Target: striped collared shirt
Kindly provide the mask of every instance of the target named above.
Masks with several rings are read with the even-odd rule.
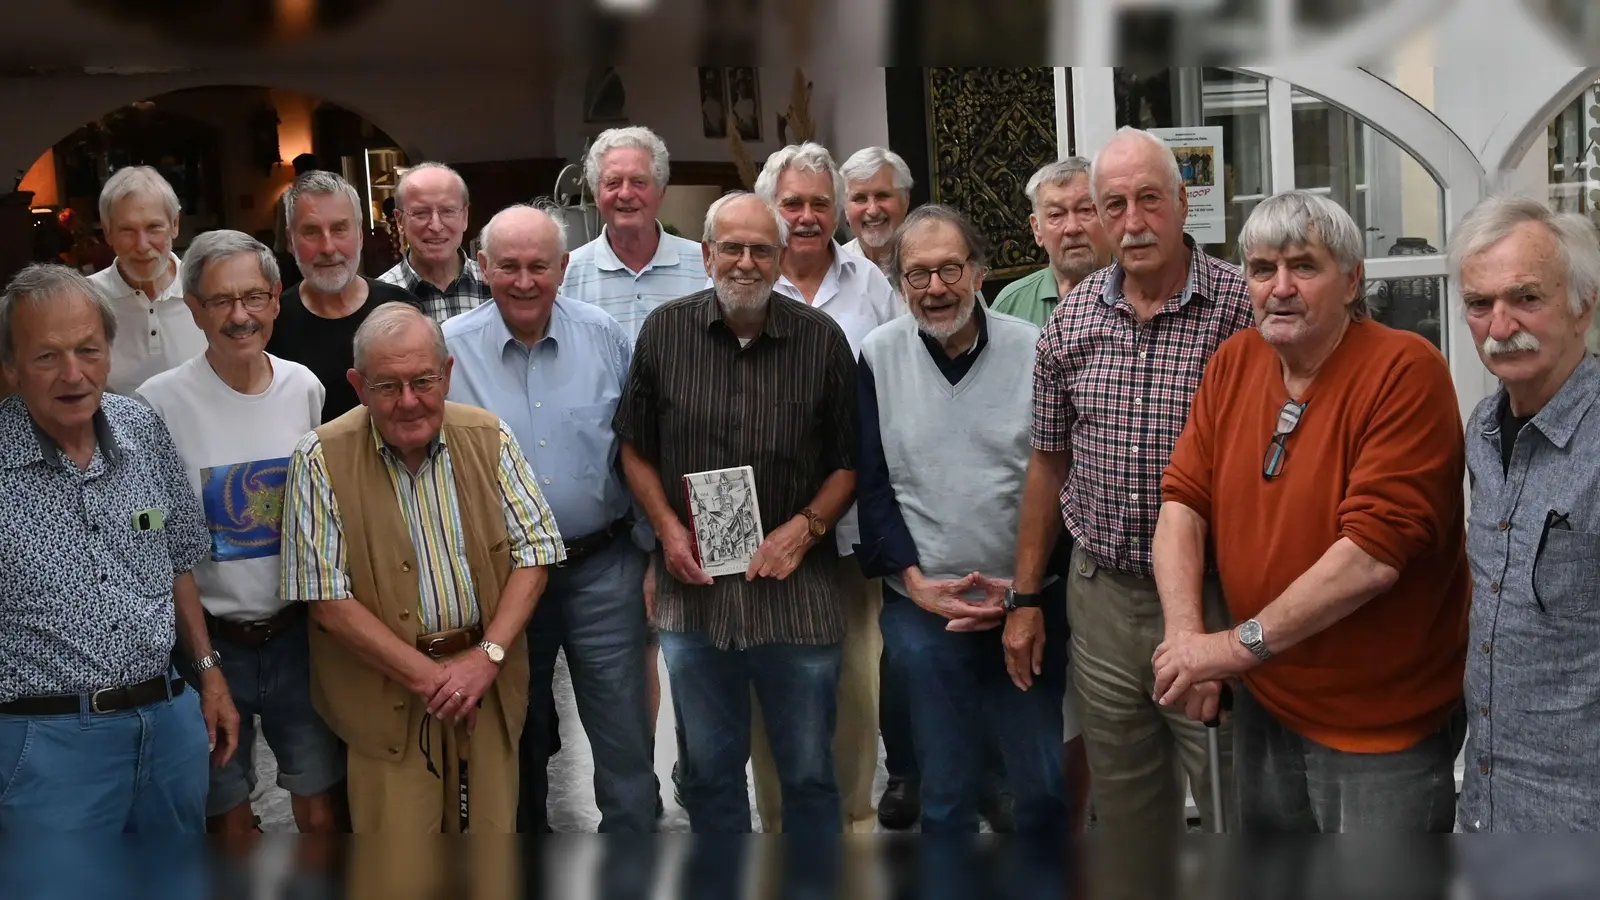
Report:
[[[451,630],[479,623],[479,607],[474,593],[448,446],[443,433],[430,445],[428,459],[412,474],[372,427],[373,440],[389,474],[417,556],[421,599],[419,613],[426,633]],[[282,588],[285,601],[311,601],[351,597],[342,521],[326,468],[320,437],[313,431],[300,440],[290,460],[282,535]],[[498,476],[513,568],[553,565],[566,557],[552,516],[512,432],[502,422]]]
[[[700,245],[690,240],[665,233],[658,224],[659,243],[653,258],[636,274],[616,256],[604,228],[598,237],[573,251],[560,292],[563,296],[593,304],[606,311],[621,324],[631,341],[636,339],[646,317],[662,303],[703,290],[707,277]]]
[[[409,255],[403,255],[399,262],[375,280],[403,288],[422,301],[424,310],[437,322],[442,323],[455,316],[467,312],[493,298],[477,263],[463,249],[460,253],[462,265],[456,280],[445,290],[441,290],[420,276],[409,261]]]
[[[1036,348],[1032,445],[1044,452],[1069,452],[1072,462],[1060,499],[1064,521],[1073,538],[1098,565],[1141,576],[1152,575],[1151,546],[1161,502],[1161,480],[1210,356],[1224,340],[1253,323],[1247,284],[1238,268],[1205,253],[1185,234],[1192,255],[1188,282],[1152,319],[1141,324],[1122,290],[1123,269],[1117,263],[1088,277],[1056,306]]]

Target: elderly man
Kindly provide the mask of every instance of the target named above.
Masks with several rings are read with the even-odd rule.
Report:
[[[522,830],[532,830],[545,819],[552,683],[558,651],[564,650],[583,724],[594,751],[594,787],[603,832],[653,831],[657,794],[645,688],[646,626],[642,589],[650,534],[635,545],[631,499],[617,466],[618,444],[611,423],[626,377],[632,350],[627,333],[604,309],[557,294],[568,262],[563,226],[543,211],[516,205],[498,213],[483,227],[479,259],[495,301],[449,321],[443,329],[455,366],[450,398],[497,413],[517,437],[565,540],[566,559],[552,574],[528,629],[531,675],[527,724],[521,744]]]
[[[915,181],[902,156],[884,147],[867,147],[851,155],[839,168],[845,181],[844,204],[845,217],[855,237],[843,246],[844,250],[864,257],[881,268],[886,261],[891,237],[905,219],[910,206],[910,193]]]
[[[623,442],[621,459],[628,482],[661,541],[656,615],[688,754],[682,789],[693,827],[698,832],[742,833],[751,827],[745,774],[751,733],[750,692],[775,715],[766,718],[790,833],[837,833],[842,823],[832,746],[847,600],[839,585],[837,549],[830,533],[850,503],[854,488],[853,360],[845,335],[827,314],[773,292],[788,231],[783,219],[756,196],[736,192],[718,200],[707,213],[703,255],[716,287],[666,304],[648,317],[612,427]],[[684,477],[689,474],[749,465],[754,473],[763,538],[744,574],[711,578],[701,566],[689,520]]]
[[[546,582],[546,568],[564,559],[563,544],[514,434],[491,413],[447,402],[452,363],[437,323],[408,304],[380,306],[357,331],[350,379],[364,404],[302,438],[289,461],[283,527],[283,597],[310,603],[312,694],[318,712],[348,747],[347,766],[351,820],[355,831],[511,833],[516,826],[517,746],[527,711],[528,661],[522,633]]]
[[[305,366],[266,354],[279,302],[279,275],[274,254],[256,239],[234,230],[204,232],[190,244],[183,273],[185,299],[209,343],[207,352],[146,382],[137,392],[164,420],[200,497],[210,535],[209,556],[193,570],[208,629],[241,714],[240,748],[230,763],[212,774],[207,810],[211,830],[238,833],[255,830],[249,799],[257,781],[254,758],[256,716],[277,762],[278,785],[289,792],[296,824],[301,833],[334,831],[334,811],[327,792],[344,777],[339,743],[311,706],[306,606],[280,598],[281,497],[289,455],[302,436],[320,423],[324,389]]]
[[[780,260],[775,292],[827,313],[843,330],[854,358],[868,332],[905,312],[883,272],[860,256],[844,252],[833,238],[845,192],[844,179],[826,148],[811,142],[786,147],[770,155],[755,184],[755,193],[779,210],[787,225],[788,241]],[[882,642],[877,619],[881,604],[881,581],[865,579],[856,560],[846,558],[839,564],[847,623],[840,680],[839,718],[834,753],[847,831],[870,831],[873,826],[873,781],[877,764],[877,697]],[[781,800],[770,751],[758,726],[755,741],[755,775],[758,807],[767,832],[782,831]],[[860,537],[853,505],[837,524],[836,542],[839,556],[850,557]]]
[[[1073,686],[1078,698],[1099,827],[1123,836],[1171,836],[1183,828],[1184,792],[1180,772],[1187,772],[1196,797],[1209,797],[1205,727],[1153,702],[1150,657],[1163,637],[1160,596],[1152,576],[1150,543],[1155,531],[1161,475],[1211,353],[1222,341],[1250,323],[1248,292],[1237,268],[1204,254],[1183,231],[1188,202],[1175,159],[1158,137],[1124,128],[1098,152],[1090,173],[1098,216],[1121,259],[1080,282],[1048,321],[1035,360],[1033,447],[1020,515],[1015,590],[1030,597],[1038,592],[1064,520],[1074,544],[1067,587]],[[1019,686],[1030,686],[1038,674],[1045,635],[1039,611],[1021,609],[1006,618],[1008,666]],[[1130,859],[1141,875],[1157,875],[1153,866]],[[1220,597],[1214,597],[1214,614],[1221,616]]]
[[[17,391],[0,403],[0,501],[8,512],[0,522],[5,574],[0,593],[0,749],[0,832],[17,834],[71,830],[201,833],[204,829],[209,764],[225,766],[235,750],[239,720],[209,638],[192,571],[208,554],[204,513],[167,429],[155,413],[131,398],[103,393],[119,324],[111,303],[82,274],[58,265],[30,265],[17,274],[0,298],[0,366]],[[193,661],[199,698],[171,668],[175,640]]]
[[[117,337],[111,349],[110,373],[104,389],[129,395],[148,378],[203,353],[207,347],[205,335],[196,327],[182,296],[179,259],[172,249],[178,235],[180,204],[174,189],[154,168],[133,165],[117,170],[107,181],[98,200],[101,226],[117,256],[114,264],[90,277],[90,281],[108,298],[118,321]]]
[[[346,376],[352,365],[352,343],[355,332],[371,312],[388,302],[405,302],[421,308],[421,301],[404,289],[359,275],[363,240],[363,203],[355,188],[336,173],[313,171],[298,177],[283,197],[290,249],[304,279],[282,293],[280,313],[265,351],[308,368],[323,386],[326,395],[317,424],[334,420],[359,404],[358,394]]]
[[[1469,590],[1461,488],[1465,456],[1454,390],[1446,361],[1426,339],[1370,321],[1363,302],[1363,234],[1347,212],[1326,197],[1294,190],[1260,202],[1238,235],[1257,328],[1232,337],[1213,357],[1165,476],[1153,558],[1165,619],[1165,638],[1154,654],[1155,696],[1162,706],[1204,721],[1216,715],[1220,680],[1241,677],[1233,719],[1233,750],[1240,825],[1250,832],[1451,832],[1454,821],[1454,763],[1467,727],[1461,704]],[[1209,557],[1214,559],[1234,628],[1208,626],[1202,612],[1202,584]]]
[[[408,248],[401,260],[377,279],[404,289],[422,302],[424,311],[439,323],[475,308],[491,297],[476,260],[471,259],[462,246],[469,217],[469,200],[466,182],[455,170],[438,162],[423,162],[407,170],[397,182],[394,193],[401,236]]]
[[[1600,828],[1600,782],[1592,762],[1600,756],[1600,614],[1595,605],[1600,553],[1600,416],[1594,411],[1600,392],[1600,363],[1586,352],[1584,337],[1593,322],[1600,285],[1600,251],[1593,223],[1576,214],[1556,214],[1536,201],[1498,198],[1483,201],[1457,226],[1450,241],[1451,276],[1461,289],[1468,324],[1484,365],[1502,381],[1500,389],[1477,406],[1466,427],[1466,461],[1473,489],[1467,542],[1473,585],[1465,685],[1466,707],[1472,723],[1460,812],[1461,825],[1470,832],[1594,831]]]
[[[618,320],[631,341],[636,338],[648,314],[664,302],[701,290],[707,277],[698,244],[666,232],[657,218],[668,183],[670,158],[665,143],[650,129],[640,126],[604,130],[589,148],[584,164],[584,175],[594,196],[603,226],[599,236],[573,251],[560,289],[562,296],[594,304]]]
[[[1065,674],[1065,603],[1058,581],[1037,601],[1047,621],[1046,669],[1035,689],[1023,691],[1008,679],[999,630],[1015,557],[1016,507],[991,500],[1021,493],[1026,472],[1032,396],[1016,386],[1030,381],[1038,328],[1017,318],[983,311],[976,297],[987,263],[983,241],[966,218],[946,207],[931,204],[913,211],[887,248],[888,271],[900,276],[911,316],[874,330],[863,344],[858,376],[861,450],[858,481],[862,526],[861,561],[867,574],[885,577],[882,629],[886,653],[903,662],[922,786],[923,832],[976,832],[983,733],[995,733],[1015,801],[1015,826],[1020,832],[1066,832],[1068,817],[1058,753]]]
[[[1090,161],[1081,157],[1071,157],[1045,165],[1031,176],[1024,190],[1032,210],[1028,221],[1035,241],[1046,253],[1049,265],[1009,285],[996,297],[993,310],[1022,318],[1044,328],[1059,301],[1092,273],[1111,264],[1113,254],[1091,195]]]

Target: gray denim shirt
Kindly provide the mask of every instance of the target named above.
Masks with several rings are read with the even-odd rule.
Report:
[[[1594,831],[1600,828],[1600,403],[1600,360],[1586,358],[1553,399],[1524,427],[1516,440],[1508,474],[1502,471],[1499,420],[1504,388],[1478,405],[1466,428],[1467,464],[1473,487],[1467,544],[1474,585],[1465,691],[1472,728],[1459,816],[1464,831],[1523,832]]]

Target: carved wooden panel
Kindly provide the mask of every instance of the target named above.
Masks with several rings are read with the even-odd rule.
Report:
[[[1053,71],[1048,67],[1023,68],[928,68],[929,125],[933,200],[965,212],[990,242],[990,276],[998,280],[1030,272],[1047,261],[1044,252],[1034,244],[1028,222],[1029,206],[1023,190],[1034,171],[1057,157]]]

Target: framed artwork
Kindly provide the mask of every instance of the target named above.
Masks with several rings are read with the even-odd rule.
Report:
[[[615,67],[597,67],[591,69],[586,80],[584,99],[584,123],[625,123],[627,119],[625,89]]]
[[[714,67],[700,67],[698,71],[699,79],[700,106],[702,113],[704,138],[723,139],[727,134],[728,97],[722,69]]]
[[[728,102],[736,120],[740,138],[746,141],[760,141],[762,129],[762,116],[757,69],[753,67],[730,67],[726,69]]]

